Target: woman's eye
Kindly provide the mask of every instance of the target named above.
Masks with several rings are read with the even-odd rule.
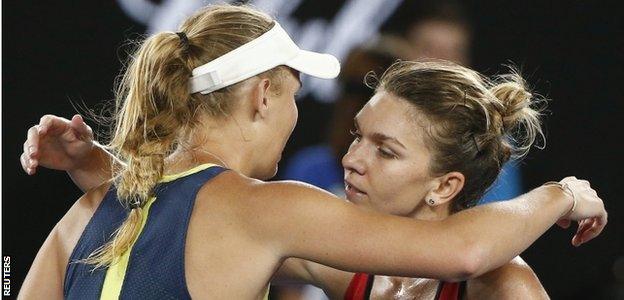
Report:
[[[387,150],[380,147],[379,146],[378,151],[379,155],[384,158],[392,159],[396,158],[396,155],[393,153]]]

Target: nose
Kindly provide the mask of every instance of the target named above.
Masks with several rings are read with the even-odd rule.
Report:
[[[354,172],[360,175],[365,174],[366,168],[366,164],[364,158],[365,157],[364,153],[364,147],[362,146],[362,142],[353,142],[350,146],[347,153],[343,156],[342,160],[342,164],[345,170],[345,175],[351,172]]]

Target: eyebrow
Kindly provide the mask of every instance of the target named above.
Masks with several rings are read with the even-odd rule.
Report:
[[[393,142],[398,145],[405,149],[407,149],[399,140],[394,137],[386,135],[382,133],[376,132],[372,132],[371,136],[374,140],[381,141],[388,141]],[[354,125],[357,130],[359,130],[359,124],[356,116],[355,118],[354,116]]]

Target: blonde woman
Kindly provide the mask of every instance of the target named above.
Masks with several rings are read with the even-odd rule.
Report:
[[[392,275],[425,276],[456,280],[477,276],[509,261],[558,220],[600,220],[577,233],[578,240],[584,242],[599,234],[607,220],[603,204],[586,182],[569,177],[562,185],[543,186],[513,201],[476,208],[439,221],[418,221],[362,210],[314,187],[294,182],[262,182],[275,174],[282,149],[298,118],[294,95],[300,87],[298,72],[332,79],[338,72],[338,63],[331,57],[299,50],[272,18],[249,8],[232,6],[213,6],[201,10],[184,22],[178,33],[162,32],[147,39],[133,56],[119,88],[115,129],[109,147],[122,163],[100,163],[108,155],[92,146],[90,132],[76,117],[70,122],[49,116],[29,132],[22,163],[30,174],[39,165],[68,170],[76,182],[86,191],[51,232],[34,261],[20,293],[21,298],[142,298],[257,299],[266,297],[269,282],[284,260],[294,256],[340,269]],[[447,247],[459,251],[441,255]],[[497,237],[514,235],[514,239],[502,240]]]

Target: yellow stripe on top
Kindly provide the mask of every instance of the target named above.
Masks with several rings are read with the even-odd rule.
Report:
[[[126,252],[121,256],[116,258],[106,272],[106,276],[104,282],[100,299],[105,300],[117,300],[119,297],[125,276],[129,260],[129,256],[134,245],[145,225],[151,204],[157,199],[155,197],[151,197],[143,208],[144,211],[141,218],[140,230],[139,233]]]
[[[121,256],[116,258],[107,270],[100,298],[102,300],[118,300],[126,274],[129,261],[129,257],[135,243],[139,237],[146,223],[151,206],[157,198],[152,196],[147,202],[143,208],[139,233],[128,249]],[[168,175],[164,175],[159,182],[169,182],[218,165],[212,164],[202,164],[186,171],[180,173]]]
[[[186,176],[190,175],[209,168],[212,167],[217,166],[219,165],[207,163],[206,164],[202,164],[180,173],[168,175],[164,175],[160,181],[161,182],[169,182],[180,178]]]

